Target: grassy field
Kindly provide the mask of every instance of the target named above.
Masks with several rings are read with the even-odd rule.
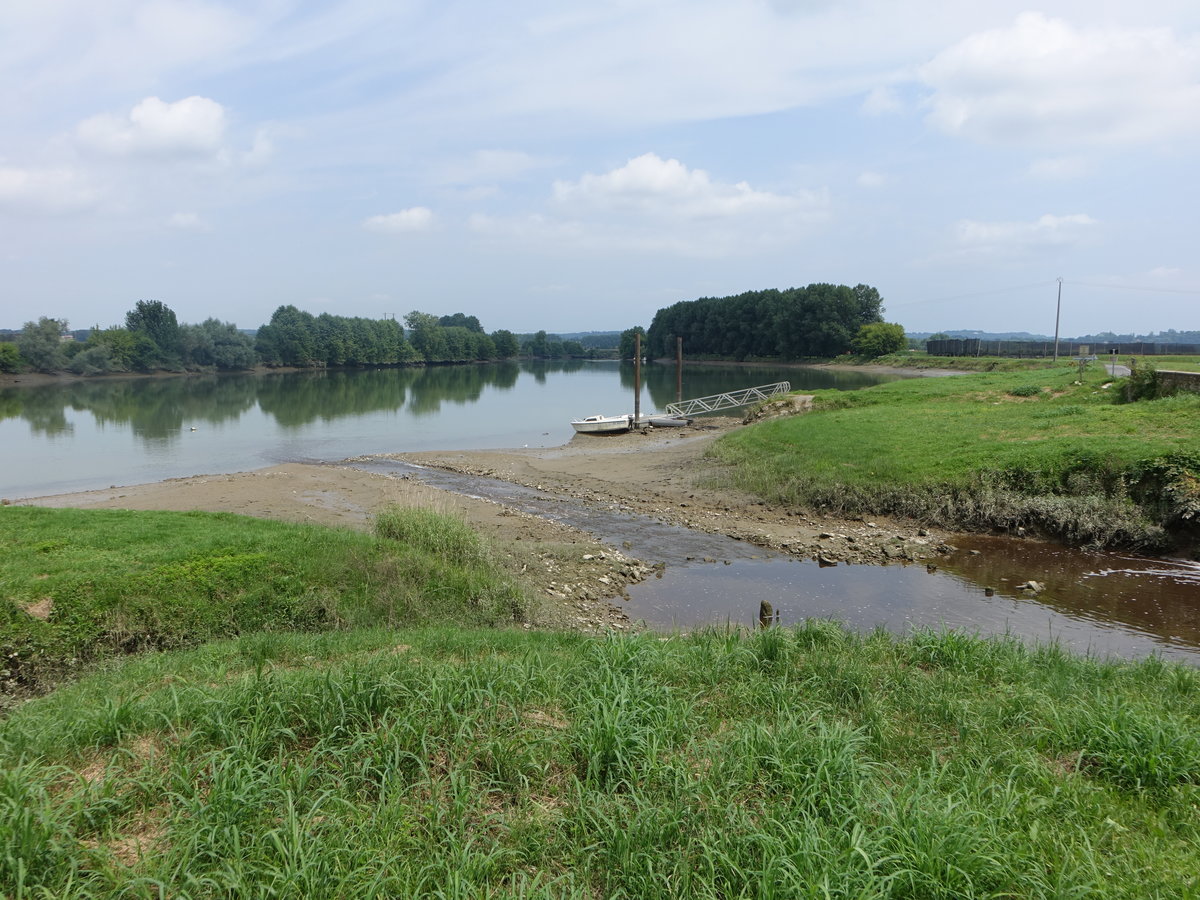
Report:
[[[1162,548],[1192,528],[1200,508],[1200,395],[1186,394],[1150,401],[1118,404],[1119,387],[1094,363],[1079,382],[1076,366],[898,381],[855,392],[819,392],[813,414],[765,422],[724,437],[714,448],[714,455],[732,465],[725,477],[773,502],[839,512],[901,515],[960,528],[1034,529],[1079,544]]]
[[[924,369],[935,369],[957,371],[1023,371],[1041,369],[1066,368],[1070,365],[1070,361],[1066,360],[1056,363],[1051,359],[1031,358],[1025,359],[1001,357],[947,357],[931,356],[923,351],[905,351],[881,357],[859,360],[862,364]]]
[[[1022,371],[1027,370],[1061,368],[1074,370],[1074,364],[1070,357],[1062,357],[1057,363],[1051,359],[1037,358],[1024,359],[1001,357],[943,357],[931,356],[923,351],[906,351],[871,359],[861,358],[856,361],[862,364],[886,365],[898,367],[968,371]],[[1137,363],[1149,363],[1157,368],[1190,371],[1200,371],[1200,356],[1171,356],[1147,355],[1136,358]],[[1128,367],[1135,358],[1123,355],[1118,357],[1117,364]],[[1102,354],[1094,366],[1110,363],[1110,358]]]
[[[1139,362],[1149,362],[1159,369],[1185,371],[1200,371],[1200,357],[1192,356],[1148,356],[1140,358]]]
[[[378,625],[460,624],[493,625],[527,621],[534,609],[524,590],[501,570],[480,538],[461,521],[422,510],[391,510],[378,517],[375,535],[224,514],[82,510],[5,507],[0,512],[0,685],[6,692],[37,690],[96,660],[129,653],[194,646],[205,641],[259,631],[325,630]]]
[[[1200,682],[1196,670],[1155,659],[1126,664],[1072,657],[1059,649],[925,631],[900,642],[882,633],[858,637],[826,622],[793,629],[600,639],[559,633],[445,628],[256,635],[132,660],[21,706],[0,724],[0,891],[10,898],[136,897],[975,898],[1184,897],[1200,889]]]

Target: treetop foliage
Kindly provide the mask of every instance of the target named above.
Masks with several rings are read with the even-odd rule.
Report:
[[[801,287],[753,291],[733,296],[682,301],[657,312],[647,333],[647,355],[658,357],[673,355],[675,337],[683,337],[686,352],[734,359],[828,357],[848,352],[861,326],[881,322],[882,299],[877,289],[866,285],[848,286],[819,283]]]

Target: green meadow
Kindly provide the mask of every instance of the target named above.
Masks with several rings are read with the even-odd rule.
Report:
[[[853,392],[818,392],[812,414],[764,422],[728,435],[714,447],[713,456],[729,465],[723,477],[771,502],[839,513],[905,516],[951,528],[1027,530],[1082,545],[1163,549],[1180,540],[1193,540],[1196,516],[1200,509],[1200,395],[1193,393],[1122,403],[1122,389],[1095,363],[1081,375],[1076,366],[975,373],[950,377],[907,379]]]
[[[1072,656],[1058,649],[944,633],[854,635],[831,623],[813,621],[794,629],[597,638],[563,633],[454,627],[251,634],[185,651],[151,654],[99,672],[12,711],[0,729],[0,889],[10,898],[133,897],[986,898],[1184,897],[1200,891],[1200,681],[1194,669],[1153,659],[1129,664]]]

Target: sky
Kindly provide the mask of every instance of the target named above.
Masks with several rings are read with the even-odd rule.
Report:
[[[504,3],[454,0],[11,0],[0,12],[0,328],[51,315],[77,328],[118,325],[138,300],[162,300],[186,323],[213,318],[254,329],[285,303],[312,312],[379,318],[420,312],[476,315],[487,330],[573,332],[648,327],[657,309],[684,300],[824,282],[873,285],[884,297],[885,319],[913,331],[972,329],[1053,334],[1058,311],[1062,335],[1200,329],[1200,4],[1192,0],[972,0],[508,0]]]

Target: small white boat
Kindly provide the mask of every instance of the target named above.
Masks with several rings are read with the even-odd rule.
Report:
[[[632,426],[632,415],[610,416],[594,415],[578,420],[572,420],[571,424],[576,433],[587,434],[612,434],[628,432]]]

